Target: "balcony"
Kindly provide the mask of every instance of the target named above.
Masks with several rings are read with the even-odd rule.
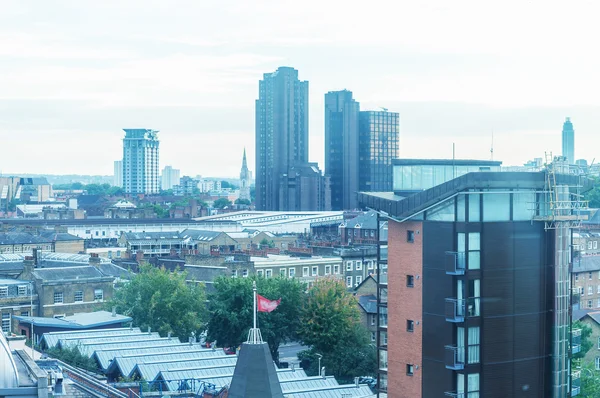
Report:
[[[579,395],[580,393],[581,388],[580,371],[576,371],[571,374],[571,397],[573,397]]]
[[[464,275],[466,267],[465,254],[464,252],[452,252],[449,251],[445,252],[446,256],[445,263],[446,275]]]
[[[576,354],[580,352],[581,350],[581,340],[582,330],[580,329],[572,329],[571,332],[571,346],[572,354]]]
[[[446,345],[445,348],[445,365],[447,369],[454,370],[463,370],[465,365],[464,360],[465,352],[464,347],[459,347],[452,345]]]
[[[445,317],[447,322],[460,323],[464,322],[465,316],[470,317],[476,317],[480,316],[480,297],[474,297],[466,299],[445,298]]]
[[[465,393],[453,392],[446,392],[444,393],[446,397],[459,398],[466,398],[466,394]]]

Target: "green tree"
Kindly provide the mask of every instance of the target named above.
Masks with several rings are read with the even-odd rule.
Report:
[[[376,348],[370,344],[368,333],[364,326],[360,324],[360,314],[357,301],[353,295],[347,292],[345,284],[341,281],[333,278],[323,278],[316,281],[308,293],[303,310],[300,324],[299,335],[303,344],[311,346],[311,350],[302,354],[307,358],[315,358],[317,353],[323,356],[322,365],[338,378],[347,381],[356,376],[375,375],[377,365]],[[313,359],[312,364],[313,374],[317,374]]]
[[[46,350],[46,354],[50,357],[60,360],[72,366],[84,369],[90,371],[95,372],[99,371],[95,360],[89,357],[82,355],[79,351],[77,347],[69,347],[61,349],[54,347]]]
[[[600,178],[595,178],[593,184],[593,188],[584,194],[584,198],[589,201],[589,207],[594,208],[600,208]]]
[[[249,205],[252,203],[247,199],[238,199],[240,198],[236,199],[235,204],[244,205]]]
[[[227,188],[234,190],[238,188],[237,186],[227,181],[223,180],[222,182],[221,180],[221,188],[224,189],[229,189]]]
[[[204,285],[193,283],[186,283],[186,273],[172,272],[154,267],[148,264],[142,264],[139,273],[132,278],[130,282],[115,292],[114,298],[108,304],[108,309],[115,305],[118,311],[133,318],[134,324],[142,328],[150,327],[162,335],[171,332],[182,340],[186,340],[192,334],[197,336],[204,330],[207,314]]]
[[[576,321],[572,323],[572,329],[582,329],[581,338],[581,348],[580,352],[572,355],[572,359],[578,361],[582,360],[586,354],[594,345],[590,338],[592,331],[591,327],[584,323],[580,321]]]
[[[247,334],[253,323],[253,299],[252,282],[256,281],[258,294],[272,300],[281,298],[281,302],[277,309],[269,313],[259,312],[257,321],[264,341],[268,343],[274,362],[279,363],[279,355],[278,351],[280,344],[296,340],[305,288],[298,280],[285,278],[235,278],[221,277],[216,279],[214,284],[215,292],[209,298],[209,316],[207,337],[208,341],[216,341],[218,345],[236,347],[247,339]]]
[[[215,200],[213,204],[214,207],[220,209],[222,209],[226,207],[229,207],[233,204],[226,198],[220,198],[216,200]]]
[[[596,398],[600,397],[600,380],[598,371],[596,371],[593,364],[585,364],[580,370],[580,385],[581,389],[580,393],[577,397],[586,398]]]

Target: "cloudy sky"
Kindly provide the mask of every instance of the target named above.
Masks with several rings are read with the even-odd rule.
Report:
[[[571,116],[576,132],[575,158],[600,159],[600,26],[597,22],[600,6],[590,0],[556,1],[490,1],[404,0],[369,2],[350,0],[216,0],[162,1],[0,0],[0,171],[4,173],[113,174],[113,161],[122,157],[122,127],[154,128],[161,131],[161,166],[172,165],[188,175],[233,176],[239,173],[243,148],[247,148],[251,170],[254,164],[254,105],[261,75],[283,65],[298,68],[301,79],[310,81],[310,159],[323,165],[323,93],[344,88],[352,90],[362,109],[388,108],[401,113],[401,157],[452,157],[452,143],[456,143],[456,157],[489,159],[493,132],[495,158],[507,165],[518,165],[547,151],[560,154],[560,133],[565,116]]]

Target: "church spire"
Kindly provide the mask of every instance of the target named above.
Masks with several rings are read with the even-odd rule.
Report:
[[[246,153],[245,146],[244,149],[243,156],[243,160],[242,169],[247,168]]]

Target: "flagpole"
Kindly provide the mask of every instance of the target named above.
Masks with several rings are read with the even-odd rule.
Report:
[[[253,328],[256,329],[257,327],[257,296],[256,281],[253,281]]]

